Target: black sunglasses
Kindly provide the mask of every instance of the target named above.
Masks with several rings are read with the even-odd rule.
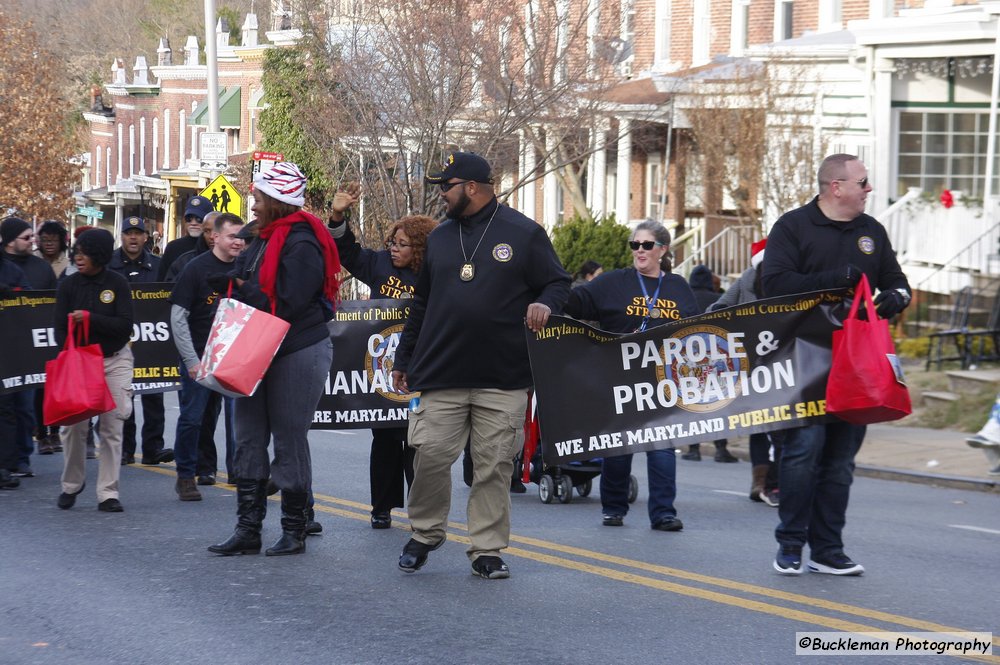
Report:
[[[442,193],[446,193],[456,185],[465,184],[473,181],[467,180],[463,180],[455,182],[446,182],[440,184],[440,190]]]
[[[855,182],[863,189],[867,186],[870,178],[866,177],[856,181]],[[847,179],[834,179],[833,182],[845,182],[850,181]]]
[[[648,251],[652,249],[657,246],[663,246],[663,244],[655,241],[629,241],[628,243],[629,247],[633,250],[639,250],[641,246],[641,248]]]

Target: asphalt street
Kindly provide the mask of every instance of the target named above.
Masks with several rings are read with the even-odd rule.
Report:
[[[771,567],[777,511],[747,499],[750,465],[679,462],[677,507],[686,527],[680,534],[651,531],[646,514],[645,459],[638,455],[633,468],[642,488],[623,528],[601,527],[598,491],[566,504],[541,504],[534,484],[524,495],[513,495],[512,543],[505,556],[513,574],[509,580],[488,581],[473,576],[466,556],[465,503],[468,492],[455,465],[449,540],[418,573],[406,575],[395,564],[408,535],[405,511],[394,512],[394,529],[376,532],[368,526],[368,430],[313,433],[314,487],[323,536],[310,538],[305,555],[286,557],[214,557],[205,548],[228,537],[235,522],[235,498],[231,486],[204,487],[201,503],[180,503],[175,496],[173,466],[123,468],[121,486],[122,514],[98,513],[93,488],[98,464],[88,461],[88,486],[71,511],[57,509],[61,454],[32,458],[37,477],[24,480],[20,490],[0,492],[0,664],[35,664],[308,663],[794,663],[798,631],[970,631],[1000,633],[997,593],[1000,571],[1000,495],[870,478],[856,478],[845,536],[848,554],[868,569],[864,577],[778,576]],[[279,503],[271,501],[265,528],[265,546],[278,537]],[[823,662],[886,662],[883,656],[853,656]],[[176,414],[176,399],[168,396],[168,436]],[[927,656],[920,663],[954,661],[948,656]]]

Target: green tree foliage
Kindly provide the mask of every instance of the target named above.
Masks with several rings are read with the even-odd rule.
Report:
[[[266,50],[262,78],[267,108],[261,112],[260,127],[263,137],[262,150],[282,153],[287,161],[295,162],[308,177],[307,205],[314,210],[323,210],[338,186],[336,164],[331,162],[329,154],[332,147],[319,145],[313,138],[314,134],[308,130],[309,119],[323,114],[323,109],[318,107],[313,81],[313,63],[304,51],[297,48],[280,48]]]
[[[12,211],[27,218],[66,220],[73,207],[73,189],[80,176],[79,167],[70,161],[78,149],[68,128],[67,116],[68,106],[61,96],[59,82],[55,74],[61,65],[45,45],[32,25],[0,10],[0,99],[0,172],[6,175],[4,188],[0,192],[0,216]]]
[[[554,228],[552,241],[557,254],[566,269],[573,275],[586,260],[596,260],[607,271],[631,265],[631,254],[627,245],[630,233],[628,227],[617,223],[614,214],[610,214],[595,221],[577,216],[564,221]]]

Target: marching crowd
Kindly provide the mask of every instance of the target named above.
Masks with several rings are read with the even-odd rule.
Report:
[[[44,426],[44,389],[0,395],[0,488],[11,489],[31,473],[32,436],[40,454],[65,453],[58,508],[71,509],[86,486],[85,461],[96,441],[99,462],[96,491],[99,511],[123,512],[119,491],[120,466],[135,463],[140,444],[142,464],[176,463],[176,493],[181,501],[200,501],[199,487],[216,483],[215,429],[221,414],[226,427],[225,470],[237,492],[236,527],[229,538],[207,548],[218,555],[259,554],[268,494],[281,493],[281,536],[265,553],[272,556],[304,553],[307,535],[323,530],[314,518],[308,432],[334,352],[327,327],[337,307],[341,267],[371,288],[371,298],[411,298],[410,311],[397,346],[390,379],[396,391],[420,393],[411,402],[408,427],[373,429],[370,462],[371,528],[390,528],[392,508],[406,506],[412,533],[397,562],[402,572],[415,573],[445,541],[451,500],[451,467],[466,448],[472,465],[468,500],[469,556],[474,574],[492,580],[511,575],[501,555],[510,541],[511,479],[523,443],[525,414],[532,382],[523,330],[541,331],[552,314],[565,314],[623,334],[763,297],[854,286],[864,274],[878,291],[878,315],[888,319],[907,307],[911,293],[882,225],[863,212],[870,186],[864,164],[854,155],[827,156],[817,174],[819,193],[809,204],[781,216],[765,242],[754,244],[752,266],[722,295],[706,270],[695,270],[690,283],[670,271],[670,232],[656,221],[641,222],[630,234],[631,267],[607,271],[593,261],[582,265],[575,281],[564,270],[543,227],[496,199],[490,163],[474,153],[455,152],[426,181],[439,189],[446,215],[440,223],[423,215],[404,216],[389,227],[384,249],[363,248],[351,228],[350,215],[361,194],[355,185],[336,194],[328,221],[303,210],[307,178],[293,163],[277,163],[254,182],[253,222],[215,211],[204,197],[192,197],[185,209],[186,234],[154,255],[142,218],[124,219],[119,248],[109,231],[89,227],[77,235],[68,260],[69,235],[59,222],[44,222],[35,234],[30,224],[13,216],[0,223],[0,297],[14,289],[56,289],[55,334],[60,345],[80,327],[103,352],[104,375],[116,407],[96,419],[58,428]],[[821,573],[856,576],[865,570],[845,553],[842,538],[855,457],[866,429],[834,418],[822,423],[751,438],[751,499],[779,507],[775,569],[782,574]],[[289,329],[257,390],[250,397],[228,398],[196,382],[219,297],[227,295],[288,322]],[[165,448],[163,394],[140,395],[144,426],[138,434],[133,413],[130,283],[172,282],[170,328],[180,358],[180,410],[172,448]],[[648,516],[653,530],[679,533],[684,527],[676,508],[676,455],[672,446],[646,453],[649,487]],[[603,526],[620,527],[625,523],[632,454],[604,458],[600,481]],[[723,439],[715,441],[717,462],[735,461]],[[683,458],[700,460],[700,450],[693,445]]]

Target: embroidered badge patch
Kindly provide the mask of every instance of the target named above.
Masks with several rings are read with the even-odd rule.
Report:
[[[512,259],[513,253],[512,247],[508,244],[504,243],[499,243],[493,249],[492,254],[495,260],[502,262],[508,262]]]
[[[111,290],[103,290],[99,295],[99,299],[102,303],[107,304],[114,302],[115,298],[115,293]]]
[[[864,253],[868,255],[872,254],[875,248],[875,244],[872,238],[868,236],[863,236],[859,238],[857,243],[860,250]]]

